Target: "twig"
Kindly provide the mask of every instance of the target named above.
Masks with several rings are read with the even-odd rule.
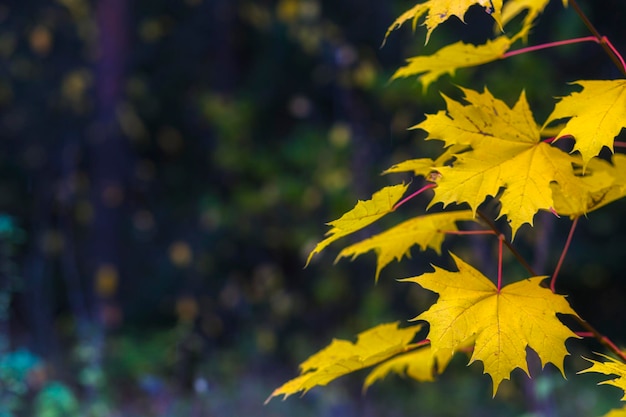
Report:
[[[533,276],[537,276],[536,272],[533,269],[530,265],[525,259],[509,241],[505,239],[502,239],[504,244],[510,251],[525,269]],[[496,235],[500,236],[501,233],[493,221],[484,214],[481,210],[477,210],[478,216],[494,231]]]
[[[626,363],[626,353],[620,349],[607,337],[598,332],[596,329],[580,317],[576,316],[576,318],[580,325],[584,327],[590,334],[580,333],[576,334],[583,337],[593,337],[609,350],[615,353],[622,361]]]
[[[553,273],[550,284],[550,288],[554,294],[555,292],[555,287],[556,279],[560,270],[572,240],[573,235],[577,225],[579,217],[575,217],[573,221],[565,244],[556,267]]]
[[[427,190],[433,188],[434,188],[438,185],[435,183],[428,183],[418,190],[400,201],[394,205],[392,210],[395,211],[396,209],[404,204],[413,198]]]
[[[598,42],[623,75],[626,76],[626,65],[623,58],[606,37],[602,36],[585,14],[575,0],[569,0],[569,4],[575,11],[592,34],[597,38]]]

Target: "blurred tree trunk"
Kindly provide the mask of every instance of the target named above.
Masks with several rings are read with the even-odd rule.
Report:
[[[95,299],[93,305],[96,316],[104,327],[114,325],[119,318],[120,313],[115,300],[120,274],[120,256],[121,252],[124,203],[131,160],[128,140],[122,134],[118,121],[118,112],[124,97],[125,74],[128,49],[128,5],[126,0],[102,0],[97,3],[96,18],[98,32],[97,51],[98,55],[95,67],[95,88],[96,100],[95,129],[88,145],[89,151],[92,207],[94,213],[90,241],[90,257]]]
[[[87,146],[93,215],[90,233],[87,240],[88,268],[91,286],[90,312],[92,324],[89,340],[82,342],[88,344],[91,354],[84,358],[87,373],[97,376],[89,383],[94,401],[101,384],[103,342],[107,329],[117,325],[121,319],[121,312],[118,305],[117,292],[119,286],[122,245],[123,212],[128,174],[130,167],[130,149],[127,140],[123,135],[118,120],[118,111],[123,100],[128,46],[129,9],[127,0],[99,0],[96,6],[95,15],[97,29],[96,56],[94,71],[95,112]]]

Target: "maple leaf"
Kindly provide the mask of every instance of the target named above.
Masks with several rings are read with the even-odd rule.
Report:
[[[457,42],[442,48],[432,55],[411,57],[407,60],[408,64],[400,68],[393,74],[392,79],[403,78],[411,76],[418,75],[418,80],[421,81],[424,92],[429,85],[445,74],[453,75],[457,69],[475,66],[483,64],[499,59],[507,52],[514,40],[502,36],[493,40],[489,40],[484,44],[478,46],[461,42]]]
[[[555,108],[546,121],[545,126],[553,121],[569,117],[569,120],[558,134],[557,139],[567,136],[573,136],[575,140],[574,150],[578,150],[582,155],[584,166],[606,146],[613,152],[613,140],[626,125],[626,80],[622,80],[578,81],[573,83],[583,87],[582,91],[564,97],[556,104]]]
[[[406,11],[395,20],[388,28],[384,38],[383,45],[391,32],[397,29],[403,25],[407,20],[412,20],[412,28],[414,32],[417,26],[417,22],[429,9],[429,3],[419,3],[414,6],[410,9]]]
[[[301,375],[287,382],[272,392],[266,403],[274,397],[282,395],[286,398],[290,395],[301,391],[305,393],[315,386],[323,386],[335,379],[346,374],[375,365],[395,355],[406,351],[412,348],[411,342],[422,326],[418,325],[405,328],[398,328],[398,322],[381,324],[363,332],[359,333],[356,343],[345,340],[335,339],[325,348],[311,356],[300,365]]]
[[[502,0],[427,0],[426,2],[417,4],[397,18],[388,29],[384,39],[386,39],[391,32],[403,25],[407,20],[413,20],[413,29],[415,29],[418,20],[423,16],[426,16],[423,24],[427,27],[426,43],[427,43],[433,30],[439,25],[453,16],[457,17],[462,21],[467,10],[474,5],[480,5],[493,17],[500,27],[502,27],[501,18]]]
[[[626,364],[608,356],[597,353],[608,360],[604,362],[601,362],[586,358],[583,358],[592,363],[592,366],[588,368],[578,372],[579,374],[584,373],[593,372],[608,375],[613,375],[617,376],[616,378],[600,382],[599,385],[609,384],[621,389],[625,393],[621,400],[626,402]]]
[[[412,172],[416,176],[424,176],[427,180],[431,179],[433,173],[435,172],[434,167],[441,166],[446,164],[453,159],[454,155],[468,149],[467,145],[453,145],[446,148],[442,154],[434,160],[429,158],[421,158],[403,161],[394,165],[381,174],[385,174],[407,172]]]
[[[620,154],[614,154],[612,160],[612,164],[606,161],[597,158],[590,160],[583,174],[582,168],[578,170],[582,184],[587,188],[572,196],[565,196],[557,184],[553,184],[554,210],[561,215],[566,215],[572,218],[578,217],[600,208],[610,203],[626,196],[626,155]]]
[[[388,374],[393,373],[401,375],[406,375],[420,382],[433,382],[436,374],[442,373],[447,365],[447,363],[441,363],[437,364],[431,350],[430,346],[425,346],[414,351],[396,356],[375,367],[367,376],[364,383],[364,390],[379,380],[384,379]]]
[[[563,359],[569,354],[564,343],[569,338],[577,338],[576,334],[558,320],[556,313],[576,315],[563,296],[552,293],[549,289],[539,286],[544,277],[534,277],[508,285],[498,290],[495,285],[479,272],[451,253],[459,272],[452,272],[436,267],[434,272],[402,280],[414,283],[439,294],[439,299],[430,309],[417,316],[414,320],[425,320],[431,325],[428,336],[436,360],[445,362],[465,342],[475,336],[474,350],[469,363],[479,360],[484,364],[484,372],[492,377],[494,397],[502,380],[510,378],[510,373],[517,367],[529,374],[525,349],[529,347],[535,351],[543,364],[552,363],[563,373]]]
[[[418,159],[413,159],[404,161],[394,165],[382,173],[383,174],[406,172],[412,172],[416,176],[422,176],[426,177],[432,170],[434,163],[433,159],[427,158],[420,158]]]
[[[532,225],[534,215],[540,210],[548,210],[554,206],[551,184],[557,183],[565,196],[575,196],[587,187],[574,173],[573,166],[579,159],[541,141],[539,128],[534,120],[524,93],[512,108],[496,98],[486,89],[482,93],[467,89],[462,89],[468,104],[463,104],[444,96],[447,106],[447,112],[441,111],[433,115],[428,115],[425,121],[413,127],[428,131],[428,139],[442,139],[446,145],[469,145],[472,149],[455,155],[456,159],[451,166],[434,167],[441,175],[437,180],[437,185],[431,205],[441,202],[445,206],[451,203],[468,203],[473,212],[489,196],[496,196],[502,188],[500,217],[506,214],[514,235],[525,222]],[[599,182],[597,188],[607,185]]]
[[[410,257],[410,248],[418,244],[421,250],[432,249],[440,253],[442,243],[445,237],[444,231],[457,231],[456,221],[474,221],[474,214],[468,210],[423,215],[415,217],[401,223],[396,226],[362,241],[347,247],[340,252],[336,259],[352,256],[352,261],[358,256],[372,250],[376,250],[377,258],[376,281],[378,280],[381,270],[393,260],[400,261],[403,256]]]
[[[503,5],[502,12],[502,25],[505,26],[518,15],[527,10],[527,13],[523,21],[524,33],[527,34],[531,27],[534,21],[543,11],[548,4],[550,0],[512,0]],[[567,6],[567,0],[563,0],[563,7]]]
[[[306,264],[310,262],[311,258],[333,242],[339,239],[363,228],[379,219],[392,211],[396,202],[400,199],[408,187],[408,184],[399,184],[392,186],[387,186],[373,194],[372,199],[365,201],[359,200],[353,209],[347,212],[338,219],[327,223],[333,228],[326,233],[328,237],[316,245],[309,255]]]
[[[620,409],[615,409],[610,411],[606,414],[600,417],[626,417],[626,406]]]

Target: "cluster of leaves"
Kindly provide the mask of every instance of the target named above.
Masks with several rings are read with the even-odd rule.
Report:
[[[487,88],[481,91],[461,87],[462,99],[456,100],[442,94],[447,107],[412,127],[427,132],[426,139],[444,142],[439,157],[408,160],[391,167],[384,174],[412,172],[423,187],[403,199],[411,183],[386,186],[330,224],[327,237],[315,246],[307,261],[335,241],[364,228],[393,211],[416,195],[433,191],[429,207],[442,203],[443,211],[425,213],[342,250],[337,258],[358,256],[373,250],[377,256],[376,280],[389,262],[409,256],[412,246],[441,252],[442,242],[448,234],[482,233],[495,235],[499,246],[497,283],[451,252],[457,271],[451,271],[435,266],[433,272],[405,279],[439,295],[437,302],[413,320],[428,323],[428,337],[414,342],[424,323],[400,329],[396,323],[382,324],[359,334],[356,343],[337,339],[301,364],[301,375],[276,389],[270,397],[288,395],[326,384],[340,376],[367,367],[375,366],[365,381],[364,389],[391,372],[407,375],[419,381],[431,381],[444,370],[456,352],[469,353],[469,362],[482,361],[484,372],[492,377],[494,397],[502,381],[510,378],[511,372],[518,367],[528,374],[527,347],[535,351],[543,366],[550,362],[564,374],[564,358],[569,354],[565,344],[569,338],[597,337],[621,359],[606,358],[606,363],[588,359],[594,366],[582,371],[619,376],[606,382],[626,390],[626,354],[579,317],[564,297],[554,291],[560,262],[548,283],[546,276],[538,276],[511,244],[519,229],[532,227],[535,216],[541,210],[572,218],[572,233],[578,218],[626,195],[626,156],[613,153],[615,139],[626,125],[626,80],[580,80],[573,83],[582,89],[558,100],[543,125],[536,122],[524,92],[512,107],[492,95]],[[594,36],[510,51],[512,45],[527,40],[528,33],[549,1],[509,0],[431,0],[417,4],[394,21],[386,35],[410,20],[415,28],[422,19],[429,39],[435,28],[454,15],[462,21],[468,8],[477,4],[495,19],[497,36],[478,46],[458,42],[442,48],[433,55],[413,57],[393,77],[417,76],[425,89],[444,74],[453,74],[457,69],[483,64],[535,49],[591,40],[600,43],[626,76],[626,65],[616,49],[590,26]],[[529,271],[530,277],[502,286],[502,253],[505,244]],[[495,218],[506,218],[510,230],[501,230],[483,208],[486,202],[496,208]],[[585,331],[579,331],[566,326],[557,315],[570,315]],[[575,1],[562,0],[564,7],[571,6],[586,20]],[[572,139],[574,148],[566,150],[562,138]],[[470,232],[457,226],[470,222],[475,224]],[[611,149],[611,156],[600,158],[602,148]],[[561,262],[571,241],[567,240]]]

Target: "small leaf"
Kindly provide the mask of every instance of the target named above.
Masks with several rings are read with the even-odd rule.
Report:
[[[422,158],[418,159],[407,160],[396,164],[383,172],[382,174],[398,173],[405,172],[412,172],[416,176],[422,176],[426,177],[432,170],[434,163],[433,159],[427,158]]]
[[[552,184],[555,211],[561,215],[566,215],[572,218],[582,216],[626,196],[626,156],[622,154],[614,154],[612,160],[613,164],[597,158],[592,159],[587,166],[584,175],[580,172],[580,181],[584,188],[579,190],[575,195],[566,195],[557,184]]]
[[[502,0],[427,0],[426,2],[417,4],[397,18],[388,29],[385,38],[393,31],[409,20],[413,20],[413,28],[415,29],[417,22],[422,16],[426,16],[424,24],[427,28],[426,43],[428,41],[433,30],[454,15],[462,21],[464,21],[464,15],[471,6],[476,5],[482,6],[494,19],[500,28],[502,27],[501,18]]]
[[[455,43],[442,48],[432,55],[428,56],[418,56],[407,59],[408,64],[398,69],[391,79],[404,78],[416,75],[423,86],[425,91],[430,84],[445,74],[453,75],[457,69],[471,67],[487,63],[501,58],[510,47],[513,41],[505,36],[501,36],[484,44],[477,46],[460,42]]]
[[[414,31],[417,25],[417,21],[428,11],[429,7],[428,3],[423,3],[421,4],[417,4],[410,9],[405,12],[400,16],[391,24],[386,33],[383,44],[386,40],[391,32],[397,29],[403,25],[407,20],[412,20],[412,26]]]
[[[617,376],[616,378],[600,382],[599,385],[603,385],[606,384],[614,386],[621,389],[624,393],[624,395],[621,400],[626,402],[626,364],[608,356],[598,353],[598,355],[604,357],[608,361],[601,362],[586,358],[584,359],[592,363],[592,366],[588,368],[578,372],[579,374],[584,373],[593,372],[608,375],[613,375]]]
[[[411,348],[410,343],[422,326],[418,325],[405,328],[398,328],[398,322],[376,326],[359,334],[356,343],[345,340],[334,339],[330,345],[310,357],[300,365],[301,375],[287,382],[275,390],[266,401],[267,404],[274,397],[282,395],[286,398],[290,395],[301,391],[305,393],[315,386],[323,386],[339,377],[352,372],[375,365],[395,355]]]
[[[512,0],[514,1],[509,1],[503,6],[502,13],[502,24],[506,25],[518,15],[526,11],[528,11],[523,21],[524,32],[528,33],[534,21],[545,8],[548,4],[550,0]],[[564,0],[564,5],[566,5],[566,0]]]
[[[580,151],[585,167],[591,159],[599,154],[601,149],[606,146],[613,152],[613,143],[614,139],[626,125],[626,80],[622,80],[578,81],[573,83],[583,86],[583,90],[564,97],[556,104],[555,108],[546,121],[544,126],[556,120],[569,118],[569,120],[558,134],[556,139],[568,136],[573,136],[575,140],[574,150]]]
[[[415,283],[438,294],[440,299],[428,310],[414,319],[427,321],[431,326],[428,336],[435,359],[445,363],[462,344],[475,337],[475,342],[470,364],[477,360],[484,362],[484,372],[490,374],[493,381],[493,393],[494,397],[502,380],[510,378],[510,373],[517,367],[528,373],[526,348],[529,347],[535,351],[543,364],[552,363],[563,373],[563,360],[568,353],[564,342],[569,338],[577,338],[576,334],[558,320],[556,313],[576,315],[563,296],[552,293],[549,289],[539,286],[546,277],[534,277],[505,286],[500,290],[478,271],[452,254],[459,271],[453,272],[436,267],[434,272],[403,280]]]
[[[431,182],[432,174],[437,172],[434,167],[444,166],[453,160],[455,155],[468,149],[467,145],[453,145],[446,148],[442,154],[434,160],[428,158],[424,158],[408,160],[399,163],[382,172],[383,175],[394,173],[411,172],[416,176],[422,176]],[[415,129],[414,125],[411,129]]]
[[[359,200],[354,208],[346,213],[338,219],[327,223],[333,228],[326,233],[328,237],[317,244],[315,248],[311,251],[307,260],[307,265],[315,254],[320,252],[326,247],[335,241],[339,239],[363,228],[379,219],[385,215],[393,211],[394,206],[406,191],[408,184],[400,184],[392,186],[388,186],[374,193],[371,199],[366,201]]]
[[[420,382],[429,382],[434,381],[435,374],[442,373],[448,363],[436,365],[430,346],[425,346],[414,351],[396,356],[375,367],[366,378],[364,384],[364,391],[379,380],[384,379],[388,374],[393,373],[400,375],[406,375]]]
[[[440,253],[442,243],[445,237],[444,231],[457,231],[456,221],[474,221],[474,214],[469,210],[463,210],[424,215],[412,218],[394,227],[372,237],[347,247],[339,253],[337,260],[343,257],[352,257],[352,261],[358,256],[372,250],[376,250],[377,258],[376,280],[378,280],[381,270],[393,260],[400,261],[404,255],[410,258],[410,248],[418,244],[421,250],[432,249]]]

